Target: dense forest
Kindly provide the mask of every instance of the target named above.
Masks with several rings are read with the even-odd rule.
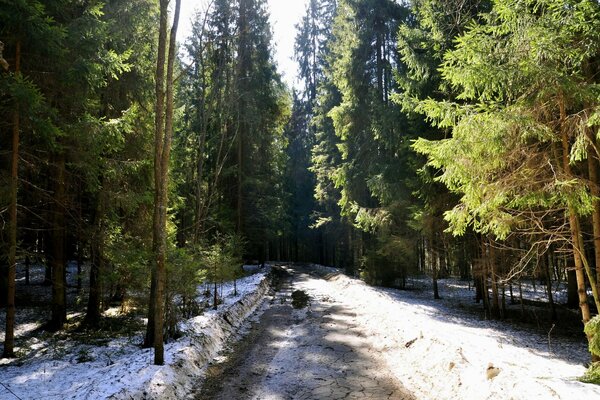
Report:
[[[507,302],[525,279],[546,284],[553,319],[557,318],[551,286],[566,281],[569,307],[579,308],[594,358],[600,356],[597,311],[600,307],[600,135],[600,4],[594,0],[310,0],[296,33],[295,54],[301,86],[287,88],[276,67],[267,0],[214,0],[196,13],[190,38],[177,37],[181,0],[0,0],[0,219],[0,305],[7,308],[3,357],[15,357],[15,312],[23,298],[16,289],[16,269],[40,263],[45,266],[45,284],[52,288],[46,329],[60,332],[68,321],[66,265],[74,262],[79,270],[78,290],[85,294],[85,316],[79,321],[80,329],[99,328],[104,310],[113,304],[132,304],[148,316],[145,346],[155,348],[155,363],[163,364],[163,340],[176,334],[176,321],[195,312],[194,295],[197,285],[240,278],[242,263],[281,260],[337,266],[373,285],[404,288],[409,277],[429,275],[435,299],[441,297],[436,280],[453,276],[472,281],[488,318],[507,318]]]

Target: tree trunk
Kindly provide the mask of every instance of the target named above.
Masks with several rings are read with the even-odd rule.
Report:
[[[8,265],[6,303],[6,327],[4,344],[3,357],[8,358],[14,357],[14,331],[15,321],[16,263],[17,233],[17,211],[18,189],[18,168],[20,136],[20,116],[19,105],[17,101],[13,112],[12,137],[11,173],[10,188],[9,223],[9,244]],[[15,76],[20,74],[21,43],[18,39],[16,43],[15,66]]]
[[[595,261],[596,276],[600,278],[600,199],[599,201],[600,192],[597,161],[594,156],[595,152],[593,148],[590,148],[588,152],[588,165],[591,193],[593,196],[593,210],[592,217],[593,237]],[[600,279],[597,279],[597,289],[600,293]],[[589,140],[595,140],[592,136]]]
[[[578,300],[577,284],[577,280],[575,270],[570,267],[567,271],[567,307],[572,308],[577,308],[579,299]]]
[[[55,176],[54,207],[52,229],[51,237],[52,241],[50,259],[50,266],[52,273],[52,317],[49,326],[51,330],[61,330],[66,320],[66,274],[65,233],[66,182],[66,173],[65,154],[61,153],[57,155],[55,162]]]
[[[77,257],[77,288],[78,292],[81,291],[82,287],[82,270],[83,262],[82,247],[82,243],[80,240],[78,244]]]
[[[489,274],[488,265],[488,256],[483,239],[480,240],[481,256],[481,295],[482,297],[484,310],[487,318],[489,317],[490,310],[491,310],[489,298],[488,275]]]
[[[101,255],[101,250],[99,245],[94,241],[91,245],[91,262],[89,282],[89,292],[87,308],[84,324],[89,327],[97,327],[100,320],[100,314],[101,292],[100,285]]]
[[[174,101],[173,82],[174,63],[176,56],[176,37],[182,0],[176,0],[174,16],[170,36],[167,61],[167,70],[165,78],[165,67],[168,15],[168,0],[160,0],[160,15],[159,38],[156,74],[155,139],[154,176],[155,186],[153,221],[153,252],[154,256],[153,277],[154,289],[151,293],[149,310],[153,312],[153,327],[147,329],[153,329],[154,365],[164,365],[164,310],[166,279],[166,265],[167,241],[166,232],[168,197],[168,173],[173,127],[173,106]]]
[[[244,181],[243,176],[244,172],[243,157],[243,152],[244,140],[247,133],[247,114],[246,99],[241,97],[238,102],[238,116],[236,146],[237,179],[236,190],[236,233],[241,234],[243,230],[243,190],[242,186]],[[238,88],[243,94],[247,85],[247,77],[245,76],[249,71],[248,63],[250,62],[248,51],[248,30],[247,13],[249,8],[248,1],[239,0],[239,10],[238,29],[240,33],[238,41],[238,49],[236,71],[236,76]]]
[[[524,319],[525,317],[525,312],[523,296],[522,287],[522,282],[520,277],[518,282],[519,288],[519,295],[520,305],[521,315],[521,319]]]
[[[213,302],[213,310],[217,310],[218,306],[218,296],[217,277],[217,268],[216,263],[214,267],[214,272],[213,276],[214,282]]]
[[[546,286],[551,313],[552,322],[557,320],[556,306],[554,302],[552,290],[552,278],[550,270],[549,260],[550,258],[550,254],[546,254],[546,256],[541,258],[544,265],[544,270],[546,282]]]
[[[146,332],[142,346],[144,348],[149,348],[154,346],[154,336],[155,314],[155,306],[156,288],[155,271],[154,273],[155,265],[152,265],[152,273],[150,291],[150,299],[148,307],[148,320],[147,325]]]
[[[493,240],[489,239],[488,256],[488,260],[490,267],[489,269],[490,273],[491,281],[492,297],[491,314],[494,318],[498,318],[500,315],[500,311],[499,294],[497,280],[497,265],[496,261],[495,250]]]
[[[100,311],[102,293],[101,286],[101,272],[103,269],[104,251],[103,247],[104,239],[103,223],[104,205],[104,201],[103,192],[98,193],[98,202],[94,218],[94,234],[90,244],[91,262],[89,284],[89,293],[86,314],[84,321],[84,325],[91,327],[95,327],[99,326],[101,310]]]
[[[432,272],[433,290],[434,299],[440,299],[439,293],[438,282],[438,255],[435,242],[433,238],[434,238],[435,234],[433,234],[430,240],[430,256]]]
[[[575,210],[573,206],[569,205],[568,210],[569,221],[575,266],[575,271],[579,303],[583,324],[587,323],[591,318],[590,309],[587,300],[585,275],[583,261],[582,257],[585,257],[584,250],[581,246],[581,235],[578,218]],[[570,177],[572,173],[569,161],[569,143],[567,131],[565,126],[566,114],[564,102],[561,101],[560,107],[561,115],[561,125],[562,157],[562,166],[565,174]]]

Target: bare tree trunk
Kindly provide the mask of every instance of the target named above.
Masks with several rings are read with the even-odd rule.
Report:
[[[17,101],[13,113],[12,138],[11,175],[10,186],[9,225],[10,223],[9,242],[8,267],[6,303],[6,329],[4,343],[3,358],[14,358],[14,333],[15,321],[16,263],[17,233],[17,211],[18,189],[18,168],[20,136],[20,114],[19,105]],[[21,42],[17,39],[16,46],[15,69],[15,75],[20,74]]]
[[[165,76],[165,65],[168,17],[168,0],[160,0],[160,19],[158,51],[156,73],[155,139],[154,176],[155,186],[155,202],[153,216],[153,247],[154,261],[152,278],[154,286],[151,292],[149,313],[152,310],[153,326],[150,326],[150,315],[147,336],[149,330],[153,330],[154,362],[155,366],[164,364],[164,309],[166,281],[166,263],[167,242],[166,231],[168,196],[168,173],[173,127],[173,105],[174,97],[173,81],[174,63],[176,56],[176,37],[182,0],[176,0],[174,16],[169,41],[169,50],[166,62],[167,66],[166,77]]]

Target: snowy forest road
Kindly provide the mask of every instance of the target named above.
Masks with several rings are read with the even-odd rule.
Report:
[[[327,287],[329,282],[315,270],[305,267],[287,266],[277,268],[275,272],[279,281],[275,292],[249,330],[222,359],[209,367],[206,380],[193,396],[197,399],[283,399],[410,399],[414,398],[394,377],[388,369],[379,352],[372,347],[367,336],[356,322],[356,312],[339,297],[334,299],[328,295]],[[302,293],[309,294],[308,304],[292,304],[292,294],[297,290],[295,299],[302,303]]]

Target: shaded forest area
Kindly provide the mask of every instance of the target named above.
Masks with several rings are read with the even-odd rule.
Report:
[[[86,309],[80,328],[98,328],[108,306],[125,303],[150,317],[145,342],[160,354],[163,335],[174,336],[177,319],[198,310],[193,300],[197,285],[211,281],[215,306],[218,302],[216,283],[240,277],[242,261],[286,260],[339,266],[373,284],[403,288],[408,277],[429,274],[438,299],[437,280],[451,276],[474,281],[478,297],[490,318],[507,318],[506,297],[525,280],[538,280],[546,285],[553,318],[557,317],[551,289],[558,282],[567,282],[569,307],[579,307],[594,356],[600,356],[595,315],[600,307],[600,209],[598,165],[600,5],[592,0],[412,0],[310,0],[297,30],[295,49],[301,87],[292,90],[283,84],[275,62],[266,0],[214,0],[194,17],[193,34],[176,45],[179,2],[144,0],[65,1],[61,0],[1,0],[0,103],[1,176],[0,304],[7,307],[4,356],[13,357],[15,303],[27,300],[15,290],[16,269],[43,263],[51,293],[47,329],[62,330],[67,322],[66,264],[75,262]]]

